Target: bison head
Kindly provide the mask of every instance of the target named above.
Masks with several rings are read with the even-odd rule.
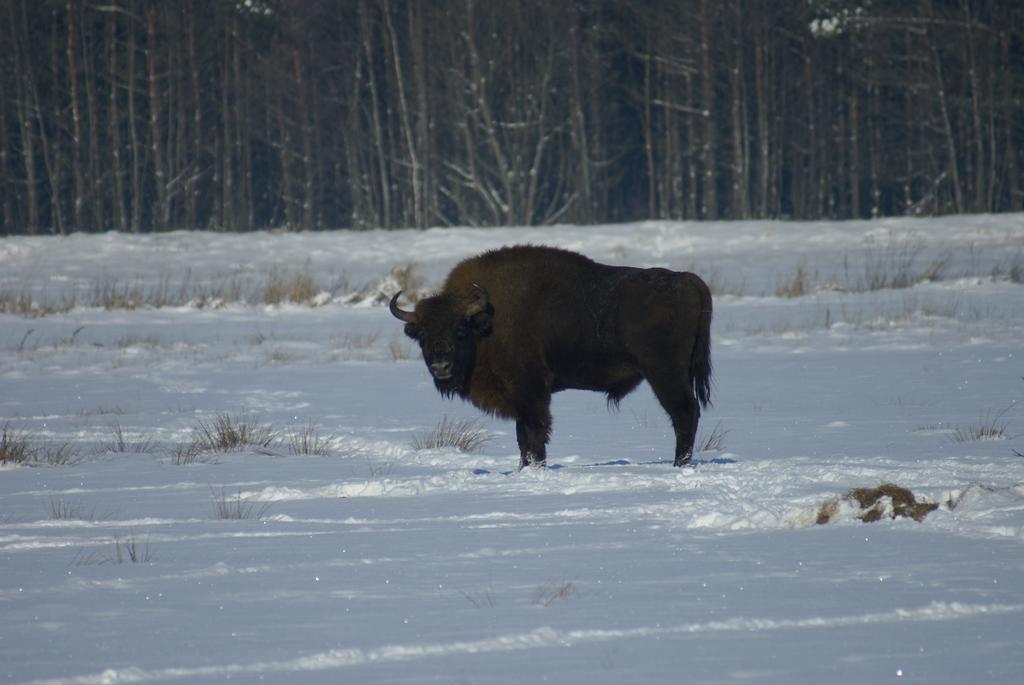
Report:
[[[416,305],[414,311],[406,311],[398,308],[397,301],[401,291],[393,296],[388,307],[392,315],[405,323],[404,333],[418,342],[425,362],[438,390],[447,395],[464,393],[475,361],[477,341],[491,333],[491,322],[494,310],[486,290],[482,287],[474,284],[475,292],[468,297],[450,293],[444,293],[421,300]]]

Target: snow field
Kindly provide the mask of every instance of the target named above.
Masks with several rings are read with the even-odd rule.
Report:
[[[0,314],[0,420],[40,444],[69,444],[79,458],[74,466],[0,466],[0,678],[13,683],[279,682],[652,683],[794,682],[1018,683],[1024,664],[1019,636],[1024,614],[1024,476],[1021,408],[1024,289],[1010,274],[1024,242],[1024,216],[1012,215],[875,222],[674,224],[412,232],[117,235],[8,239],[0,243],[0,290],[84,303],[100,278],[150,291],[163,282],[216,284],[234,277],[246,292],[224,308],[190,305],[107,310],[83,305],[40,319]],[[568,392],[555,396],[549,470],[519,472],[513,426],[438,397],[416,352],[379,302],[395,265],[412,264],[428,291],[460,257],[518,241],[557,244],[607,262],[691,269],[718,283],[713,341],[715,406],[703,416],[702,433],[724,432],[721,449],[699,453],[693,470],[671,468],[672,428],[645,386],[610,413],[598,393]],[[864,525],[848,504],[828,526],[815,524],[820,505],[855,488],[896,482],[940,507],[920,523],[903,518]],[[176,464],[175,448],[193,439],[197,422],[225,413],[273,428],[277,441]],[[478,420],[489,439],[477,453],[413,449],[413,440],[445,416]],[[266,273],[309,273],[318,284],[348,283],[310,306],[259,302]],[[857,289],[887,258],[889,275],[944,263],[939,279],[905,288]],[[288,438],[312,423],[327,446],[326,455],[294,454]],[[781,297],[803,266],[806,293]],[[1001,429],[981,440],[959,440],[988,424]],[[217,509],[234,505],[239,518],[223,518]],[[912,267],[897,259],[913,245]],[[127,444],[114,449],[116,426]]]

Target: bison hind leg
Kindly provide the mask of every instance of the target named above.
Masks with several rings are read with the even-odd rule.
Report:
[[[678,381],[676,375],[663,373],[656,375],[652,374],[648,380],[659,402],[670,417],[676,438],[676,444],[673,465],[678,467],[687,465],[691,462],[700,414],[700,405],[690,385]]]

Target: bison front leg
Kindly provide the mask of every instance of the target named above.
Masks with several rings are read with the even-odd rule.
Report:
[[[516,430],[517,440],[520,451],[520,469],[530,466],[546,467],[546,444],[550,435],[551,423],[550,413],[545,409],[540,416],[533,414],[519,416],[516,421]]]

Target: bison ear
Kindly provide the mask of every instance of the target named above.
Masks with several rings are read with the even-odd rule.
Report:
[[[467,318],[472,328],[474,335],[479,338],[486,337],[492,332],[493,306],[488,303],[484,309]]]
[[[476,291],[475,296],[466,309],[466,319],[470,324],[476,337],[484,337],[490,334],[492,329],[491,324],[494,312],[494,308],[491,302],[487,290],[481,285],[474,283],[473,286]]]
[[[421,336],[421,331],[418,325],[411,323],[409,323],[404,326],[404,333],[410,338],[414,340],[419,340]]]

